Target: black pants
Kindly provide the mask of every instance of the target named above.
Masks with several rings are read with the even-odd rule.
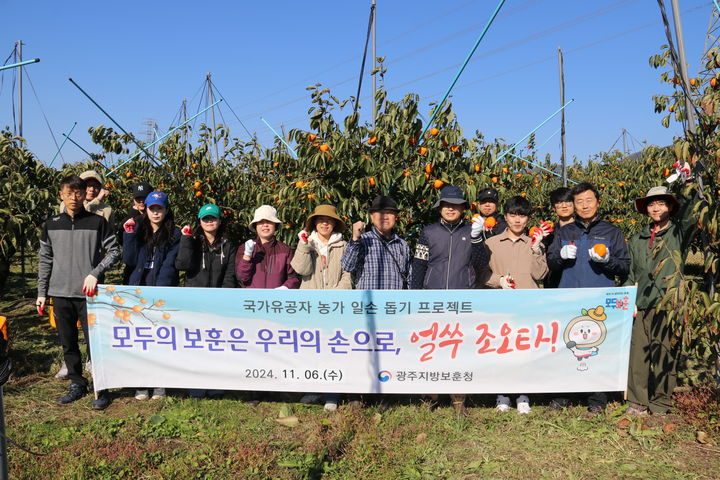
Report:
[[[87,307],[86,300],[82,298],[53,297],[53,305],[56,325],[60,341],[63,348],[64,360],[68,370],[68,377],[72,383],[76,383],[87,387],[88,381],[82,375],[83,368],[81,354],[78,342],[78,332],[77,321],[80,320],[86,341],[88,341]],[[88,342],[88,359],[89,357],[90,347]]]

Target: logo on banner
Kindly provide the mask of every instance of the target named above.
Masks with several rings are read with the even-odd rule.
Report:
[[[607,334],[607,330],[604,322],[607,318],[603,306],[599,306],[590,310],[582,309],[581,311],[582,315],[574,318],[568,323],[564,333],[564,340],[568,349],[570,349],[579,363],[577,369],[579,371],[584,371],[589,369],[585,360],[591,357],[598,355],[599,351],[598,346],[604,342]]]
[[[380,371],[378,374],[378,379],[382,382],[384,383],[389,381],[390,379],[391,381],[392,376],[391,372],[387,371]]]

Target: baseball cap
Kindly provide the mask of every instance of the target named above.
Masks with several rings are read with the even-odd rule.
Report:
[[[198,215],[198,219],[202,219],[208,216],[212,216],[219,219],[221,215],[220,209],[217,205],[213,204],[207,204],[200,208]]]

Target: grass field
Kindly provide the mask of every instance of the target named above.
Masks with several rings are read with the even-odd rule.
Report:
[[[433,410],[420,397],[390,396],[369,399],[363,409],[342,405],[336,413],[325,412],[320,405],[299,405],[299,394],[276,394],[254,408],[245,403],[243,392],[229,392],[223,400],[191,400],[183,391],[171,391],[165,401],[135,401],[130,390],[113,392],[113,403],[105,412],[92,411],[90,396],[65,407],[54,402],[67,389],[67,382],[52,378],[62,359],[54,330],[33,312],[34,292],[22,293],[35,284],[32,271],[25,280],[15,274],[0,306],[0,313],[9,317],[15,375],[5,387],[5,411],[8,437],[42,456],[26,453],[11,444],[8,454],[11,479],[409,479],[593,479],[616,478],[661,479],[720,479],[720,409],[717,394],[709,389],[688,391],[678,397],[679,412],[663,417],[628,417],[621,402],[612,402],[604,415],[588,418],[582,405],[555,412],[546,407],[547,398],[535,396],[532,414],[495,413],[491,396],[473,396],[468,417],[459,416],[447,404]]]

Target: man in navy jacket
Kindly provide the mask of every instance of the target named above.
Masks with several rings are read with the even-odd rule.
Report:
[[[547,254],[547,262],[550,269],[561,274],[559,288],[611,287],[616,285],[616,276],[622,282],[628,274],[630,266],[630,256],[623,232],[618,228],[599,218],[600,196],[596,188],[588,182],[582,182],[575,186],[571,192],[575,209],[576,221],[563,226],[558,230]],[[588,398],[588,408],[591,414],[601,413],[607,402],[606,393],[594,392]]]

